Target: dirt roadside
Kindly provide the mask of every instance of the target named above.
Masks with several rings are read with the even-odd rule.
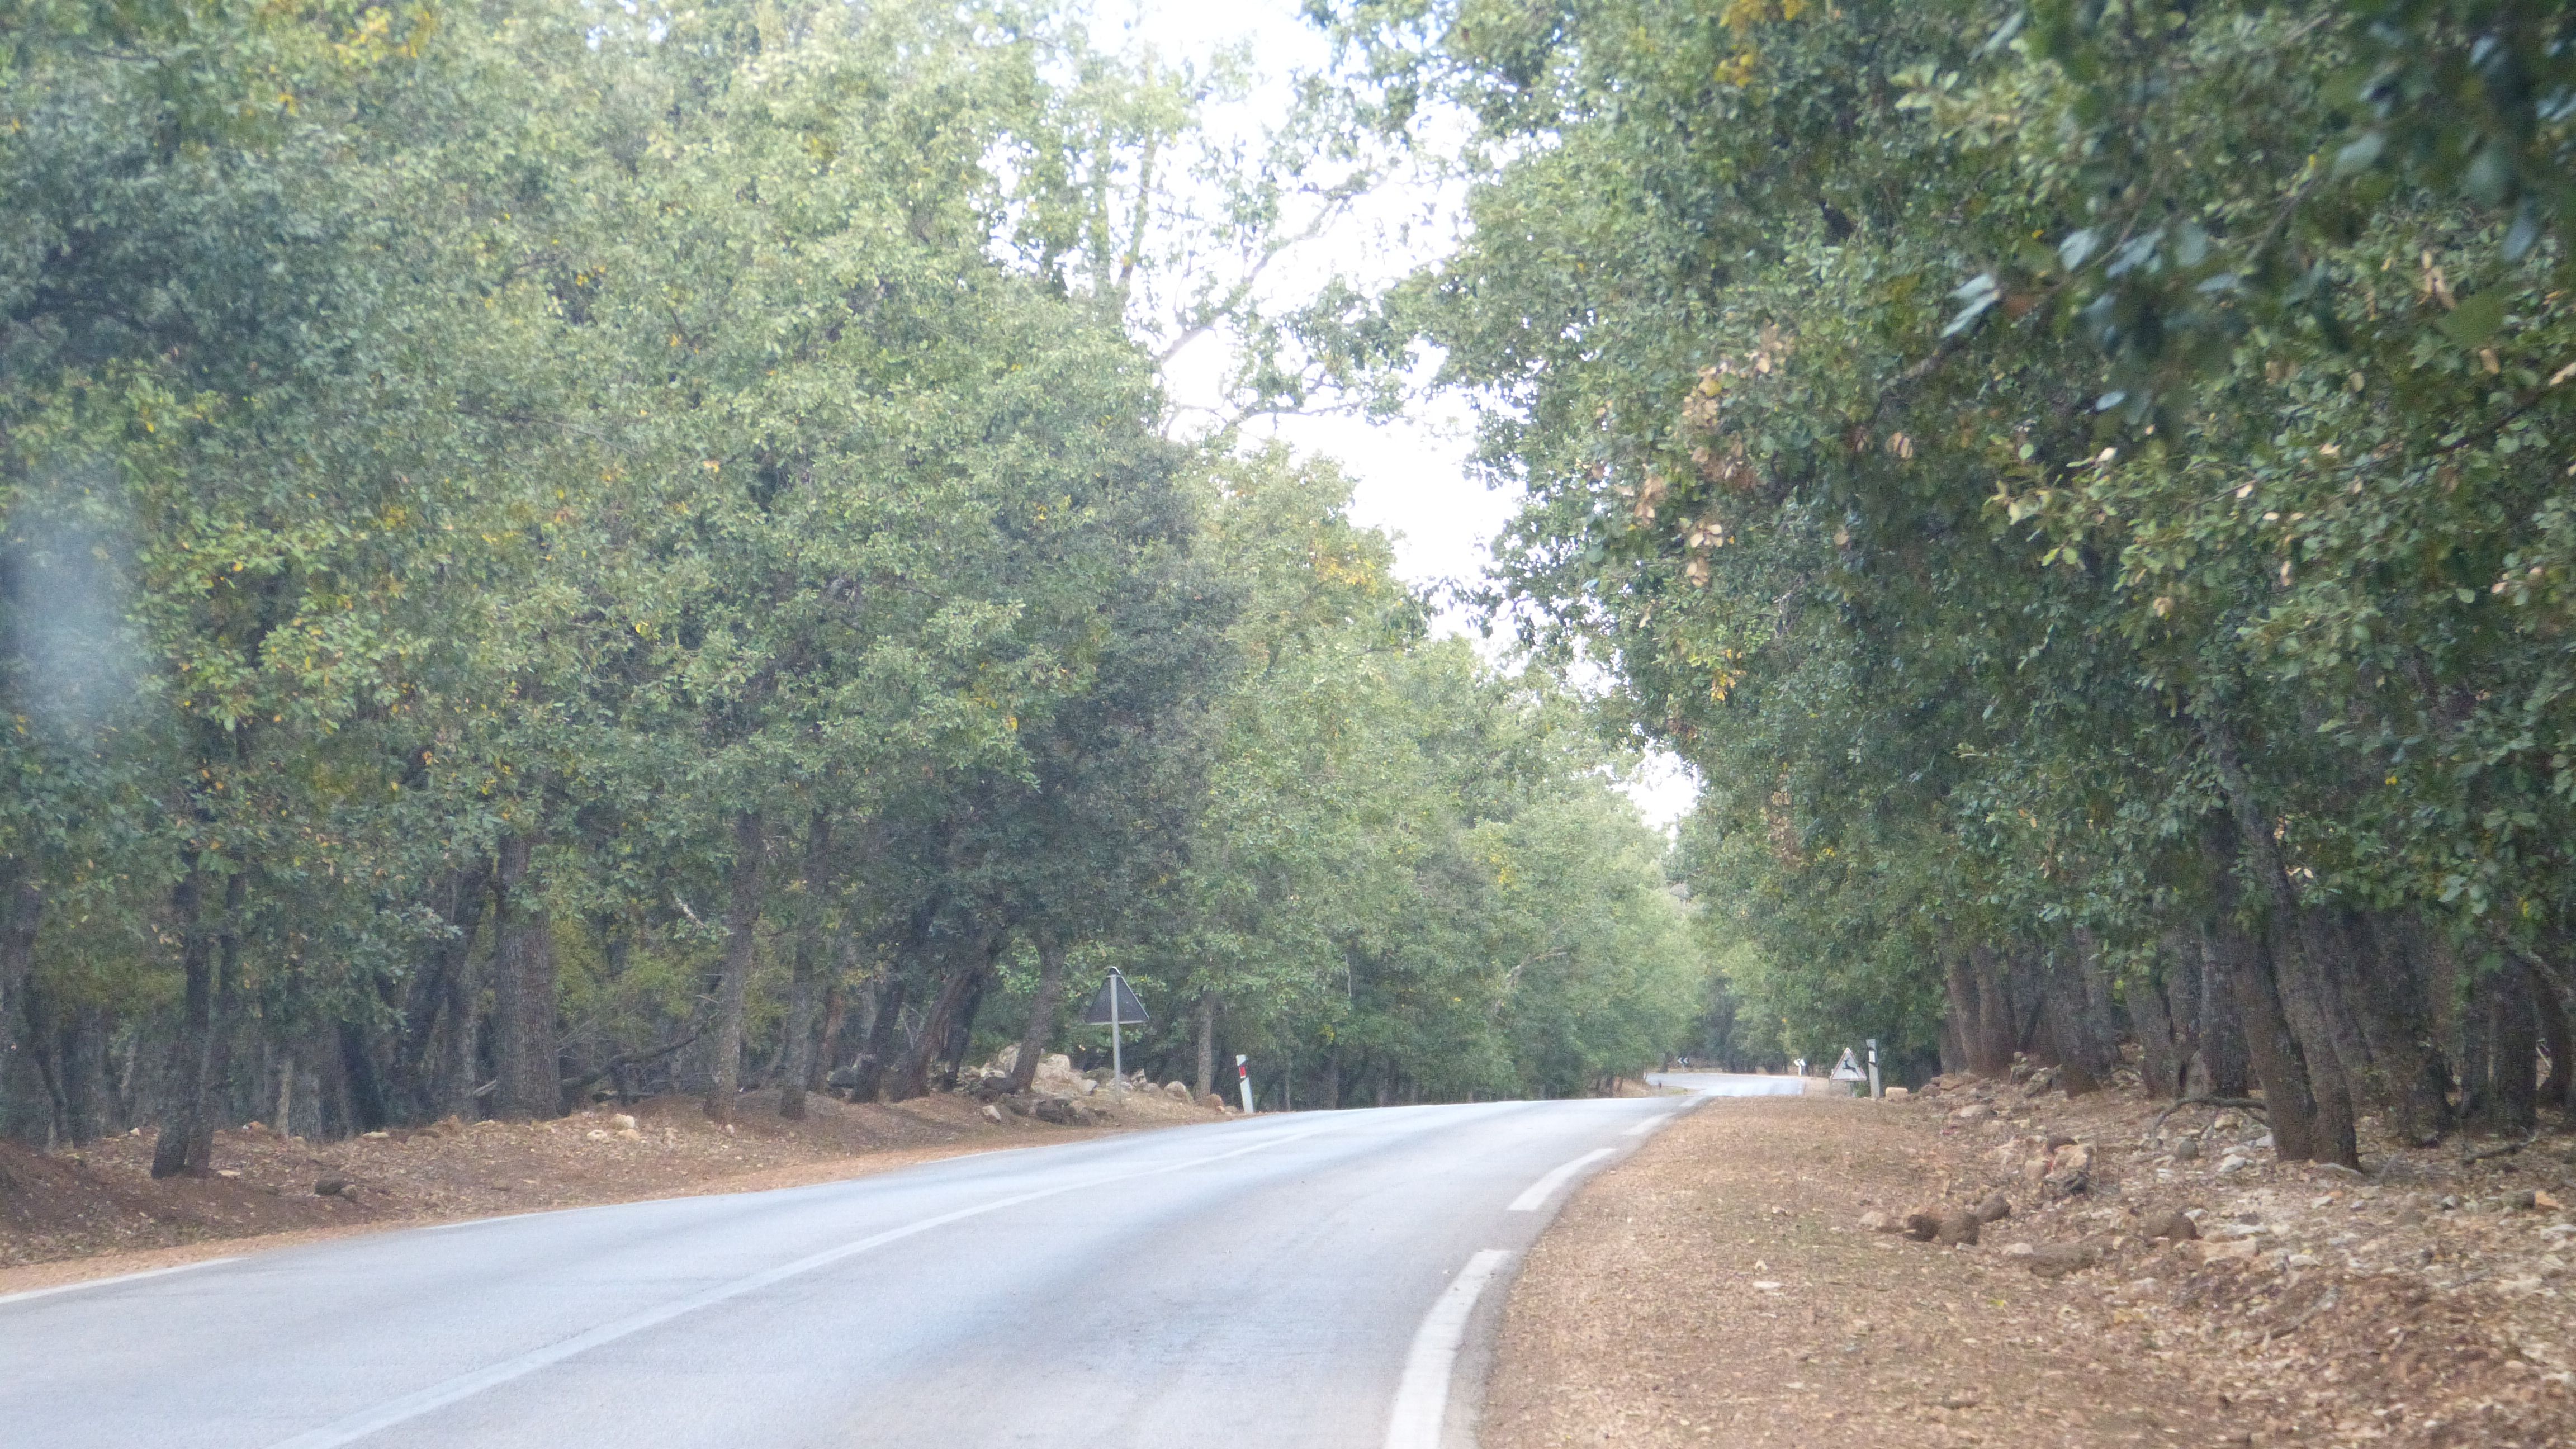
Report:
[[[694,1097],[658,1098],[621,1108],[609,1104],[550,1122],[455,1124],[320,1144],[267,1131],[257,1123],[217,1134],[214,1178],[150,1179],[151,1137],[134,1133],[47,1155],[0,1141],[0,1295],[366,1232],[445,1221],[675,1196],[761,1190],[858,1177],[966,1154],[1080,1140],[1114,1133],[1216,1119],[1220,1114],[1150,1092],[1087,1096],[1074,1122],[1055,1123],[1001,1110],[998,1123],[973,1096],[949,1092],[894,1105],[853,1105],[813,1095],[805,1122],[784,1122],[767,1096],[747,1095],[732,1130],[709,1121]]]
[[[2271,1162],[2250,1147],[2260,1122],[2193,1109],[2150,1137],[2151,1107],[2133,1092],[2105,1091],[2080,1099],[1986,1082],[1906,1105],[1817,1098],[1712,1100],[1581,1191],[1529,1255],[1506,1306],[1480,1440],[1489,1449],[1563,1445],[2286,1445],[2561,1446],[2576,1442],[2576,1278],[2569,1277],[2571,1138],[2543,1138],[2521,1153],[2464,1166],[2453,1151],[2371,1153],[2372,1177]],[[1900,1230],[1912,1212],[1956,1213],[2000,1191],[2014,1213],[1983,1225],[1973,1247],[1917,1242]],[[2163,1213],[2190,1211],[2198,1239],[2177,1244],[2147,1235]]]

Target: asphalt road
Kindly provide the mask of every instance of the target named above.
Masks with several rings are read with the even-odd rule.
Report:
[[[577,1446],[940,1446],[1370,1446],[1416,1449],[1468,1445],[1486,1349],[1512,1266],[1570,1189],[1691,1103],[1670,1097],[1296,1113],[961,1158],[877,1177],[796,1189],[566,1211],[350,1239],[0,1301],[0,1442],[17,1449],[63,1446]]]

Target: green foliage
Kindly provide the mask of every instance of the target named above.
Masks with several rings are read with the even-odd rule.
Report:
[[[1460,3],[1332,6],[1355,63],[1398,119],[1437,96],[1480,124],[1473,237],[1405,294],[1416,327],[1485,406],[1484,459],[1531,496],[1511,537],[1504,589],[1542,642],[1612,657],[1638,728],[1678,748],[1709,779],[1689,879],[1758,948],[1730,978],[1762,1019],[1930,1047],[1944,963],[1974,944],[2084,940],[2141,971],[2165,941],[2260,916],[2311,1068],[2366,1079],[2396,1057],[2336,1021],[2338,992],[2378,998],[2422,1040],[2456,961],[2499,949],[2559,983],[2576,872],[2564,848],[2576,725],[2565,680],[2566,483],[2571,77],[2567,14],[2501,5],[1690,4],[1604,0],[1532,5]],[[2335,913],[2435,927],[2432,977],[2332,945]]]
[[[102,1018],[153,1060],[123,1110],[198,1127],[258,1094],[273,1053],[320,1058],[335,1129],[474,1107],[546,1111],[553,1085],[648,1061],[659,1083],[728,1083],[738,1058],[774,1083],[827,1044],[848,1064],[877,1005],[911,1079],[964,1047],[983,1000],[1042,1011],[1034,963],[1060,945],[1081,968],[1126,959],[1176,991],[1221,993],[1236,1038],[1306,1048],[1353,1021],[1383,1066],[1435,1091],[1562,1090],[1657,1054],[1694,964],[1652,876],[1655,848],[1604,794],[1562,694],[1437,643],[1327,473],[1175,445],[1157,368],[1192,337],[1224,329],[1251,347],[1233,406],[1305,401],[1372,364],[1307,348],[1208,259],[1253,268],[1366,184],[1372,162],[1334,97],[1312,92],[1254,164],[1196,132],[1199,107],[1234,81],[1099,52],[1054,8],[752,7],[621,12],[537,0],[497,7],[0,5],[0,684],[0,916],[0,1017],[45,1055]],[[1496,872],[1539,857],[1570,897],[1537,914],[1508,912]],[[64,1100],[33,1108],[0,1078],[7,1125],[86,1128]],[[1514,1013],[1585,983],[1545,1025]],[[1591,944],[1540,950],[1542,929],[1579,929]]]

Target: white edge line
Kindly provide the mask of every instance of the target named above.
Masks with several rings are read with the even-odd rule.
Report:
[[[1615,1149],[1599,1148],[1578,1157],[1546,1174],[1512,1201],[1506,1210],[1516,1212],[1530,1212],[1538,1210],[1569,1179],[1592,1163],[1613,1155]]]
[[[1133,1172],[1119,1173],[1021,1194],[927,1218],[799,1259],[624,1318],[375,1406],[278,1443],[273,1449],[335,1449],[588,1351],[683,1316],[947,1224],[1074,1191],[1207,1165],[1317,1135],[1329,1129],[1321,1126],[1204,1157]]]
[[[240,1261],[240,1255],[231,1255],[185,1264],[0,1295],[0,1305],[8,1304],[73,1292],[135,1282]]]
[[[1511,1256],[1505,1249],[1487,1249],[1476,1252],[1429,1310],[1411,1342],[1393,1405],[1383,1449],[1439,1449],[1455,1365],[1470,1316],[1486,1284]]]
[[[1647,1135],[1667,1124],[1677,1113],[1663,1113],[1648,1118],[1625,1130],[1621,1135],[1629,1137],[1639,1137]]]
[[[521,1214],[509,1214],[423,1226],[419,1231],[428,1232],[448,1231],[482,1226],[504,1222],[517,1221],[525,1218],[552,1215],[544,1210]]]

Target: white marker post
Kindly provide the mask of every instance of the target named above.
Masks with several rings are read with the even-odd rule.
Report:
[[[1239,1081],[1239,1089],[1244,1113],[1248,1116],[1254,1114],[1253,1096],[1248,1077],[1247,1056],[1239,1054],[1236,1058]]]
[[[1871,1098],[1876,1099],[1883,1098],[1883,1086],[1879,1069],[1878,1046],[1876,1039],[1866,1039],[1867,1067]]]

